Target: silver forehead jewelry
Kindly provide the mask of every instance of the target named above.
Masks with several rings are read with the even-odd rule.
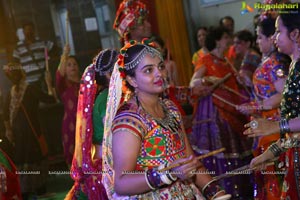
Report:
[[[153,57],[157,56],[162,60],[163,60],[162,56],[160,52],[154,48],[147,46],[145,46],[145,48],[141,50],[135,58],[131,61],[125,64],[124,66],[126,70],[130,70],[136,67],[142,60],[147,54],[152,56]],[[124,56],[128,56],[126,53]]]

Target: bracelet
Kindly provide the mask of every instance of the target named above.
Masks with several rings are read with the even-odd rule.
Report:
[[[289,132],[290,132],[289,121],[286,119],[284,118],[279,121],[280,133],[280,137],[281,139],[285,138],[285,134]]]
[[[155,189],[150,183],[148,179],[147,173],[148,169],[145,173],[145,179],[148,186],[151,190],[155,190]]]
[[[276,143],[274,143],[270,145],[268,149],[271,151],[274,156],[274,157],[278,157],[283,151]]]
[[[220,186],[217,184],[216,180],[212,180],[208,182],[202,189],[202,193],[207,199],[211,199],[215,198],[215,196],[221,192],[225,191],[223,190],[222,190]]]
[[[169,179],[173,181],[174,183],[177,179],[177,177],[172,175],[171,171],[172,173],[172,168],[169,172],[168,170],[167,173],[166,173]],[[165,167],[169,167],[170,165],[170,163],[166,163],[165,166]]]
[[[154,187],[152,188],[158,188],[165,184],[161,179],[160,174],[156,171],[158,170],[153,169],[149,169],[148,171],[147,169],[146,175],[150,185]]]

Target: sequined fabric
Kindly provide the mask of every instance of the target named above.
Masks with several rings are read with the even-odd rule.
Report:
[[[299,88],[300,82],[300,60],[291,64],[289,71],[289,76],[284,89],[282,102],[281,103],[281,118],[292,119],[300,116],[300,86]],[[286,153],[286,159],[285,161],[287,169],[287,173],[284,179],[282,190],[282,199],[300,199],[299,192],[300,194],[299,177],[300,172],[299,165],[299,154],[300,148],[296,147],[294,148],[290,148]]]

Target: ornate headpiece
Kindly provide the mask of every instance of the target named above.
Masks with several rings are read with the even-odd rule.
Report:
[[[123,0],[123,1],[119,6],[119,8],[116,13],[116,16],[113,28],[117,30],[121,38],[123,38],[127,39],[127,36],[130,31],[130,27],[131,28],[139,24],[142,24],[145,18],[147,17],[148,11],[145,4],[138,0]]]
[[[119,69],[122,78],[126,78],[125,77],[124,69],[128,71],[136,67],[147,54],[151,55],[152,57],[157,56],[162,60],[163,60],[163,58],[160,51],[157,50],[157,45],[149,39],[145,38],[144,38],[141,43],[136,42],[138,41],[132,40],[125,44],[123,48],[121,48],[117,63],[119,65]],[[146,46],[136,55],[134,59],[129,62],[125,64],[124,63],[124,57],[127,57],[127,50],[132,47],[138,44]]]
[[[113,71],[113,67],[118,57],[117,58],[118,53],[116,50],[108,49],[104,49],[106,50],[102,50],[96,57],[94,61],[95,69],[96,73],[97,71],[99,75],[102,76]]]

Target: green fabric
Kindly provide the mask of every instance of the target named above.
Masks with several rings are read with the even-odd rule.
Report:
[[[77,200],[88,200],[88,199],[87,195],[80,190],[80,192]]]
[[[5,155],[0,151],[0,162],[3,166],[4,164],[4,167],[10,170],[11,172],[12,168],[10,164]]]
[[[108,93],[108,89],[109,88],[105,89],[101,92],[99,94],[96,98],[93,109],[93,128],[94,126],[93,143],[95,144],[102,144],[103,136],[104,132],[104,128],[103,117],[104,117],[106,112],[106,108]]]

